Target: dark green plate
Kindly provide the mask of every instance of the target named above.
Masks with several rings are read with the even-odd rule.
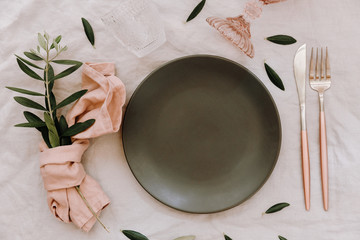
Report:
[[[147,192],[163,203],[178,210],[195,213],[208,213],[222,211],[240,204],[259,190],[269,177],[277,161],[281,143],[281,124],[276,106],[269,92],[257,77],[241,65],[224,58],[205,55],[197,55],[177,59],[168,63],[154,71],[141,83],[132,96],[126,110],[123,123],[123,146],[128,163],[135,177]]]

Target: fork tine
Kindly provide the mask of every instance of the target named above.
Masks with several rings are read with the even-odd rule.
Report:
[[[329,79],[331,78],[330,66],[329,62],[328,49],[326,46],[326,57],[325,61],[326,67],[326,78]]]
[[[309,79],[312,80],[314,79],[314,68],[313,53],[313,49],[312,47],[311,52],[310,64],[309,71]]]
[[[315,77],[318,81],[319,77],[319,68],[320,66],[318,56],[318,47],[316,50],[316,60],[315,65],[316,63],[315,68]]]
[[[325,73],[324,65],[325,67],[325,63],[323,59],[323,49],[321,46],[321,54],[320,69],[321,74],[320,76],[321,80],[324,80],[325,75],[324,71]]]

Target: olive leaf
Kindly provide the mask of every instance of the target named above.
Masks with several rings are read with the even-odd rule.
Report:
[[[185,236],[179,237],[173,240],[194,240],[196,237],[193,235],[187,235],[189,236]]]
[[[62,36],[60,35],[58,36],[53,40],[57,43],[58,44],[59,44],[62,38]],[[55,46],[53,42],[52,45],[51,44],[50,49],[53,49]]]
[[[46,126],[45,122],[41,121],[37,122],[34,121],[34,122],[23,123],[14,125],[16,127],[24,127],[37,128]]]
[[[231,238],[225,234],[224,235],[225,240],[232,240],[232,238]]]
[[[272,206],[264,213],[268,214],[280,211],[281,210],[286,207],[290,206],[290,204],[285,202],[281,202],[283,203],[279,203]]]
[[[288,45],[298,42],[293,37],[286,35],[275,35],[273,36],[267,37],[266,39],[271,42],[282,45]]]
[[[65,106],[77,100],[83,96],[87,91],[86,88],[85,90],[81,90],[77,92],[76,92],[68,97],[62,101],[57,105],[54,108],[54,110]]]
[[[36,73],[27,66],[18,58],[17,57],[17,62],[21,70],[29,76],[33,78],[38,80],[42,80],[43,82],[43,79]]]
[[[30,59],[33,60],[38,61],[43,60],[42,58],[35,54],[30,52],[24,52],[24,55]]]
[[[59,137],[55,124],[50,115],[48,112],[44,112],[44,118],[47,128],[48,128],[49,140],[52,147],[56,147],[60,145],[60,141]]]
[[[52,78],[52,81],[54,81],[60,78],[62,78],[69,75],[78,69],[82,64],[83,63],[79,64],[78,64],[66,69],[58,74]]]
[[[285,89],[283,83],[281,79],[278,75],[268,64],[264,63],[265,69],[268,76],[272,83],[280,89],[284,91]]]
[[[36,127],[37,130],[41,132],[43,139],[49,148],[51,148],[51,145],[49,141],[48,134],[48,130],[46,126],[42,127]],[[29,122],[37,122],[41,121],[43,122],[39,117],[32,113],[27,111],[24,111],[23,113],[25,117],[28,121]]]
[[[191,21],[193,19],[200,13],[204,6],[206,2],[206,0],[202,0],[193,10],[190,14],[186,21],[187,22]]]
[[[16,96],[15,98],[14,96],[15,101],[24,106],[27,107],[36,109],[46,111],[46,108],[45,108],[41,105],[40,104],[33,101],[27,98],[23,97]]]
[[[39,33],[38,34],[38,40],[40,47],[42,47],[45,51],[47,47],[46,41],[43,36]]]
[[[24,94],[35,96],[43,96],[45,95],[37,92],[36,92],[20,88],[10,87],[7,86],[6,88],[10,90]]]
[[[34,67],[35,68],[43,70],[43,68],[36,65],[30,62],[23,58],[22,58],[19,56],[15,54],[15,56],[23,62],[29,65],[30,66]]]
[[[122,232],[125,236],[131,240],[149,240],[146,236],[138,232],[131,230],[122,230]]]
[[[73,136],[84,131],[94,124],[95,120],[96,119],[89,119],[88,121],[76,123],[67,129],[62,135],[62,137],[67,137]]]
[[[90,24],[85,18],[81,18],[85,33],[92,46],[95,48],[94,43],[95,45],[95,39],[93,30]]]
[[[53,60],[52,62],[59,64],[68,65],[80,65],[81,67],[82,63],[82,62],[77,61],[73,60]]]
[[[68,129],[68,125],[64,116],[62,114],[59,121],[59,133],[61,137],[60,138],[60,145],[62,146],[67,145],[71,145],[72,143],[71,138],[68,136],[62,136],[64,132]]]
[[[49,91],[51,92],[53,88],[54,84],[53,77],[54,79],[54,72],[53,68],[49,63],[48,65],[48,73],[49,87]],[[44,75],[46,74],[44,71]],[[45,75],[44,78],[45,80]]]
[[[279,237],[278,235],[279,240],[288,240],[286,238],[279,235]]]

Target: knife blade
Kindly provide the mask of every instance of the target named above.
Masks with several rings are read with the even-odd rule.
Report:
[[[307,132],[306,125],[305,98],[306,62],[306,44],[303,44],[297,51],[294,58],[294,71],[295,79],[297,87],[298,94],[300,107],[301,125],[301,152],[302,164],[303,182],[305,205],[305,209],[308,210],[310,209],[310,166],[309,153]]]

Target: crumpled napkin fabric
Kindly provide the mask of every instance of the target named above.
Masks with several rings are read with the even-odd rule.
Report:
[[[96,119],[95,123],[88,129],[72,137],[73,145],[61,146],[49,149],[44,142],[40,143],[40,169],[44,182],[44,186],[47,191],[47,201],[51,212],[60,220],[67,223],[72,222],[78,227],[88,232],[96,222],[96,219],[86,205],[75,188],[75,186],[80,186],[80,190],[97,215],[111,202],[97,182],[86,173],[81,162],[82,155],[89,146],[89,139],[94,138],[109,133],[116,132],[119,130],[122,118],[122,108],[125,102],[125,87],[121,80],[115,76],[115,67],[113,63],[86,63],[83,65],[82,80],[82,89],[88,89],[87,93],[78,100],[70,110],[66,117],[69,127],[77,122],[83,122],[89,119]]]

